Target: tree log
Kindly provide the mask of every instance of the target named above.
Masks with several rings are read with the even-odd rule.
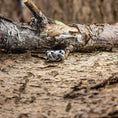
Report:
[[[32,2],[28,2],[31,0],[24,0],[29,9],[31,10],[35,17],[36,21],[34,23],[36,27],[34,28],[29,25],[21,24],[23,25],[16,24],[9,20],[5,18],[0,16],[0,48],[9,51],[16,51],[35,50],[43,51],[52,50],[57,50],[62,49],[66,51],[67,55],[72,51],[88,51],[107,50],[111,50],[114,48],[118,48],[118,22],[114,25],[105,24],[97,25],[98,24],[90,25],[84,25],[78,24],[70,26],[66,25],[62,25],[51,23],[49,23],[49,20],[39,10],[39,14],[37,9]]]

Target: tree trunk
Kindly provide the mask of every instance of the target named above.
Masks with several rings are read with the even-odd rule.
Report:
[[[6,19],[2,17],[0,17],[0,47],[9,51],[10,50],[14,51],[17,50],[23,51],[31,49],[32,50],[36,49],[41,50],[56,49],[56,48],[61,49],[61,48],[64,49],[70,45],[72,45],[74,46],[74,50],[79,51],[84,51],[103,50],[109,50],[115,47],[118,47],[118,24],[112,25],[104,24],[106,25],[91,25],[89,26],[85,25],[81,25],[79,24],[75,26],[77,27],[73,27],[65,25],[51,24],[47,24],[43,31],[39,34],[36,30],[33,30],[30,26],[20,25],[22,26],[13,23],[13,22]],[[78,30],[79,28],[79,32]]]
[[[103,25],[96,25],[98,24],[90,25],[82,25],[80,24],[71,26],[65,25],[55,24],[47,18],[45,16],[33,3],[31,0],[23,0],[26,5],[31,11],[35,17],[34,21],[32,23],[33,27],[25,25],[21,25],[15,24],[11,21],[5,18],[1,17],[0,18],[0,48],[9,51],[16,51],[35,50],[43,51],[50,50],[58,50],[63,49],[67,53],[63,56],[68,56],[68,54],[72,51],[88,51],[107,50],[111,50],[114,48],[118,48],[118,24],[112,25],[105,24]]]
[[[0,14],[1,14],[6,17],[13,20],[13,21],[20,22],[18,21],[23,21],[23,13],[21,4],[20,0],[0,0]]]

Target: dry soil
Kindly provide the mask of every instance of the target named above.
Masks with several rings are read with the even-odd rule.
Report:
[[[72,53],[68,58],[68,59],[63,62],[53,63],[46,63],[44,59],[41,57],[45,56],[39,53],[38,56],[32,56],[28,53],[22,54],[10,54],[0,53],[0,118],[102,118],[100,117],[106,118],[106,117],[110,118],[118,117],[118,52],[95,52],[93,53]],[[115,79],[111,82],[108,81],[104,84],[104,80],[110,80]],[[100,82],[101,86],[96,87]]]

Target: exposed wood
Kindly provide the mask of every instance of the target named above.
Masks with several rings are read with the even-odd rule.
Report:
[[[23,0],[24,4],[28,7],[35,17],[36,18],[37,18],[39,22],[37,22],[41,25],[42,24],[47,24],[48,23],[48,19],[46,17],[36,6],[31,0]]]
[[[30,26],[24,25],[18,25],[2,17],[0,17],[0,48],[6,49],[8,51],[14,51],[21,50],[19,51],[31,50],[35,50],[37,49],[41,51],[45,51],[49,49],[66,49],[70,46],[75,47],[70,51],[87,51],[106,50],[112,50],[112,48],[118,48],[118,24],[112,25],[105,24],[103,25],[96,25],[98,24],[90,25],[82,25],[80,24],[71,26],[54,24],[53,23],[49,24],[47,19],[38,9],[30,0],[24,0],[25,3],[32,12],[36,18],[36,19],[40,21],[41,22],[36,22],[37,28],[39,28],[40,32],[37,32],[38,29],[34,29]],[[44,27],[39,27],[43,24]]]

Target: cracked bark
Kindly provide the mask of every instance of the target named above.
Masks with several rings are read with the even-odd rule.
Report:
[[[18,51],[33,50],[44,51],[52,49],[67,49],[71,44],[73,47],[71,51],[87,51],[106,50],[112,50],[112,48],[118,48],[118,24],[112,25],[107,24],[99,25],[96,24],[92,25],[83,25],[79,24],[71,26],[65,25],[59,25],[49,21],[49,19],[45,17],[46,16],[41,13],[41,11],[36,8],[32,7],[33,3],[29,3],[25,1],[31,1],[29,0],[23,0],[27,3],[25,3],[32,12],[35,17],[37,20],[35,28],[27,25],[21,24],[23,25],[16,24],[9,20],[3,17],[0,17],[0,48],[9,51]]]

